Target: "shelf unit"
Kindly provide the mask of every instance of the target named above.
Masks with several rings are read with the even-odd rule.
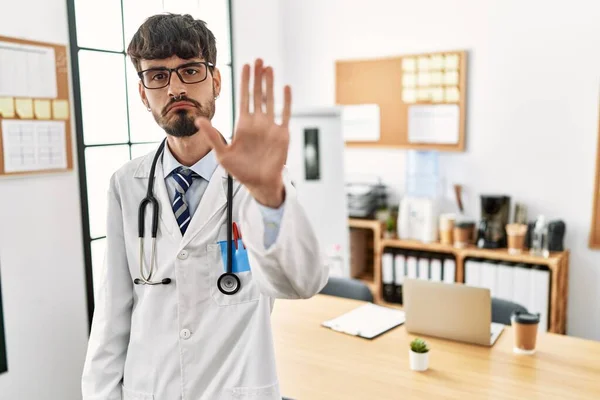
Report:
[[[427,243],[410,240],[388,239],[382,237],[382,223],[374,220],[350,219],[349,220],[349,229],[366,229],[372,231],[373,243],[373,266],[364,269],[368,271],[373,271],[372,275],[363,274],[351,277],[359,279],[368,284],[373,292],[376,303],[384,304],[381,293],[381,256],[385,248],[402,249],[435,253],[452,254],[456,260],[456,282],[464,284],[464,261],[468,258],[483,258],[493,260],[540,265],[547,266],[550,271],[551,277],[549,322],[550,320],[549,332],[566,334],[566,320],[568,285],[569,251],[551,253],[548,258],[536,256],[525,253],[516,255],[508,253],[507,249],[482,249],[474,246],[465,248],[457,248],[450,245],[445,245],[438,243]],[[353,249],[353,251],[360,251],[360,249]]]
[[[379,303],[383,302],[380,288],[381,277],[380,275],[381,269],[376,267],[381,265],[381,253],[383,249],[381,243],[383,232],[383,223],[375,220],[355,219],[349,219],[349,226],[350,230],[357,230],[366,231],[371,237],[363,244],[367,247],[355,246],[356,243],[351,243],[351,253],[353,258],[355,258],[355,252],[361,252],[370,251],[370,257],[366,258],[371,260],[370,265],[358,266],[351,266],[351,277],[361,280],[368,285],[374,297],[375,302]]]

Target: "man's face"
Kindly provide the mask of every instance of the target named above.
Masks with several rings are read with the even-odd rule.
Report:
[[[206,71],[206,79],[197,83],[186,83],[181,80],[177,73],[171,72],[170,82],[166,87],[155,89],[149,89],[139,82],[139,89],[142,100],[146,106],[151,108],[152,114],[159,126],[169,134],[178,137],[190,136],[198,132],[193,121],[198,117],[213,118],[215,111],[215,98],[219,95],[221,79],[219,72],[215,67],[211,73],[210,69]],[[144,73],[146,86],[150,86],[151,81],[158,82],[168,78],[169,71],[162,71],[158,68],[176,68],[180,67],[179,72],[184,81],[191,82],[203,78],[205,66],[192,64],[205,60],[200,58],[188,59],[182,59],[176,56],[165,59],[157,60],[141,60],[141,71],[152,70]]]

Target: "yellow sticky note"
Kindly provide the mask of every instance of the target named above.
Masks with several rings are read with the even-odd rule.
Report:
[[[444,82],[446,85],[453,86],[457,86],[459,83],[459,75],[457,71],[447,71],[445,74],[444,78]]]
[[[431,85],[441,85],[443,82],[442,76],[443,76],[442,72],[432,72],[431,75]]]
[[[34,111],[36,119],[51,119],[51,105],[50,100],[40,100],[36,99],[35,101],[34,99]]]
[[[403,79],[403,87],[411,87],[411,88],[416,86],[417,79],[415,74],[411,73],[404,73],[403,76],[402,81]]]
[[[404,58],[402,62],[403,71],[408,72],[412,72],[416,70],[416,60],[413,58]]]
[[[402,99],[404,103],[415,103],[416,101],[417,94],[415,89],[403,89],[402,94]]]
[[[444,89],[441,87],[435,87],[431,89],[431,100],[434,102],[443,102],[444,100]]]
[[[431,82],[431,77],[430,73],[426,72],[420,72],[418,76],[418,85],[421,86],[429,86]]]
[[[460,93],[457,87],[450,87],[445,89],[445,98],[446,102],[453,103],[459,102],[460,98]]]
[[[65,120],[68,119],[69,113],[69,104],[67,100],[53,100],[52,103],[53,115],[53,119],[61,120]]]
[[[418,69],[421,71],[428,71],[430,68],[430,58],[427,56],[422,56],[418,58]]]
[[[14,99],[12,98],[0,98],[0,115],[4,118],[14,118],[15,116],[15,112]]]
[[[15,107],[17,116],[22,119],[33,119],[33,103],[32,99],[15,99]]]
[[[457,70],[459,67],[459,56],[456,54],[450,54],[452,55],[447,55],[445,61],[445,69],[448,70]]]
[[[430,89],[418,89],[417,94],[417,100],[420,101],[426,101],[430,100]]]
[[[444,68],[445,61],[443,55],[432,55],[431,57],[430,66],[430,70],[439,70]]]

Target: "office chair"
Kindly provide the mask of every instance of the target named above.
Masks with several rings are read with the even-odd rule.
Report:
[[[496,298],[492,298],[492,322],[499,323],[506,325],[511,325],[511,315],[516,311],[527,312],[526,308],[516,303],[502,299]]]
[[[328,295],[371,302],[374,301],[373,295],[368,286],[364,283],[356,279],[339,277],[330,277],[327,283],[320,293]]]

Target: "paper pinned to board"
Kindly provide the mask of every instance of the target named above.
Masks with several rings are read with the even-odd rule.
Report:
[[[460,117],[459,106],[455,104],[442,104],[438,105],[413,105],[409,107],[408,114],[408,135],[409,143],[427,143],[450,144],[457,144],[459,140],[459,131]]]
[[[10,42],[0,41],[0,97],[50,98],[57,98],[56,58],[53,47],[19,44]]]
[[[1,120],[3,147],[4,169],[7,173],[62,169],[67,169],[66,138],[66,126],[64,121],[33,121],[11,120]]]
[[[345,141],[378,141],[380,137],[380,109],[378,104],[362,104],[360,105],[348,105],[343,107],[342,112],[342,128]]]

